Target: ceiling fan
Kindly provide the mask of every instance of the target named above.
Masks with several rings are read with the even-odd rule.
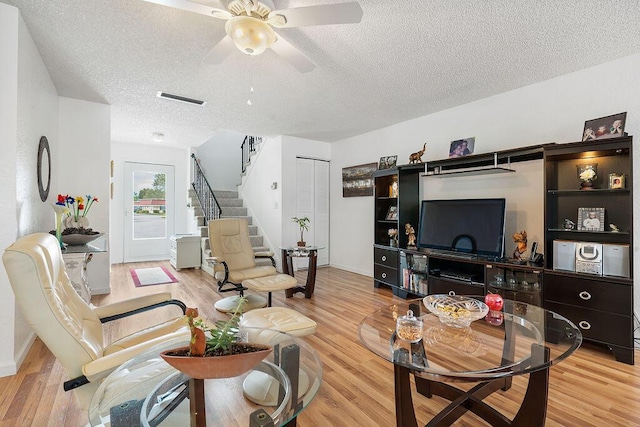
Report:
[[[305,55],[274,31],[272,27],[281,28],[350,23],[359,23],[364,12],[358,2],[351,2],[276,10],[257,0],[233,0],[229,2],[222,0],[143,0],[145,1],[210,16],[227,21],[225,25],[226,36],[216,44],[204,59],[206,63],[221,64],[236,47],[245,54],[258,55],[269,47],[302,73],[310,71],[316,66]],[[262,0],[266,3],[271,3],[271,0]]]

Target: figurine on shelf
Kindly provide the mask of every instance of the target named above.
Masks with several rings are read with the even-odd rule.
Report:
[[[517,246],[513,254],[513,258],[517,260],[521,260],[522,254],[526,251],[527,247],[527,232],[523,230],[519,233],[515,233],[512,237]]]
[[[424,153],[426,149],[426,143],[423,144],[423,149],[417,152],[413,153],[409,156],[409,162],[410,164],[417,163],[422,163],[422,156]]]
[[[614,224],[610,223],[609,225],[611,229],[611,232],[620,232],[619,227],[618,227]]]
[[[564,230],[574,230],[576,227],[576,223],[568,219],[565,219],[563,223],[563,226]]]
[[[414,229],[411,225],[410,223],[406,223],[405,226],[405,233],[408,237],[408,240],[407,247],[414,247],[416,246],[415,242],[416,242],[415,230]]]

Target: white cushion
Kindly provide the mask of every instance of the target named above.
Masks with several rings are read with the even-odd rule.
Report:
[[[268,307],[254,310],[244,313],[240,320],[239,326],[242,328],[256,328],[269,329],[284,332],[294,336],[301,337],[315,333],[317,327],[317,323],[311,319],[292,309],[284,307]]]
[[[247,375],[243,382],[243,391],[246,398],[254,403],[263,406],[278,406],[279,386],[279,382],[271,376],[261,371],[254,370]],[[299,369],[298,394],[299,398],[303,396],[307,391],[309,387],[309,378],[305,370]]]
[[[247,279],[242,282],[243,286],[254,291],[261,292],[269,292],[289,289],[297,285],[297,280],[292,276],[285,274],[278,274],[270,276],[257,278]]]

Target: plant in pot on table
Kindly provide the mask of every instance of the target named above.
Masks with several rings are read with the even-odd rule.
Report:
[[[187,308],[186,313],[187,321],[191,331],[191,338],[189,346],[167,350],[161,353],[161,357],[169,364],[192,378],[200,379],[227,378],[241,375],[254,367],[272,351],[272,347],[267,345],[248,343],[238,341],[239,330],[238,326],[243,306],[247,301],[246,297],[239,297],[237,305],[233,310],[230,319],[217,321],[214,327],[209,327],[203,319],[199,318],[197,308]]]
[[[304,247],[306,246],[306,242],[304,241],[303,232],[309,230],[309,226],[310,220],[309,218],[305,216],[306,217],[293,217],[292,220],[294,222],[299,226],[300,232],[300,241],[297,242],[298,247]]]

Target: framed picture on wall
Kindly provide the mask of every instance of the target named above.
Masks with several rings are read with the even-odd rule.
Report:
[[[343,197],[373,196],[374,186],[373,172],[377,170],[378,163],[371,163],[361,165],[342,168]]]

